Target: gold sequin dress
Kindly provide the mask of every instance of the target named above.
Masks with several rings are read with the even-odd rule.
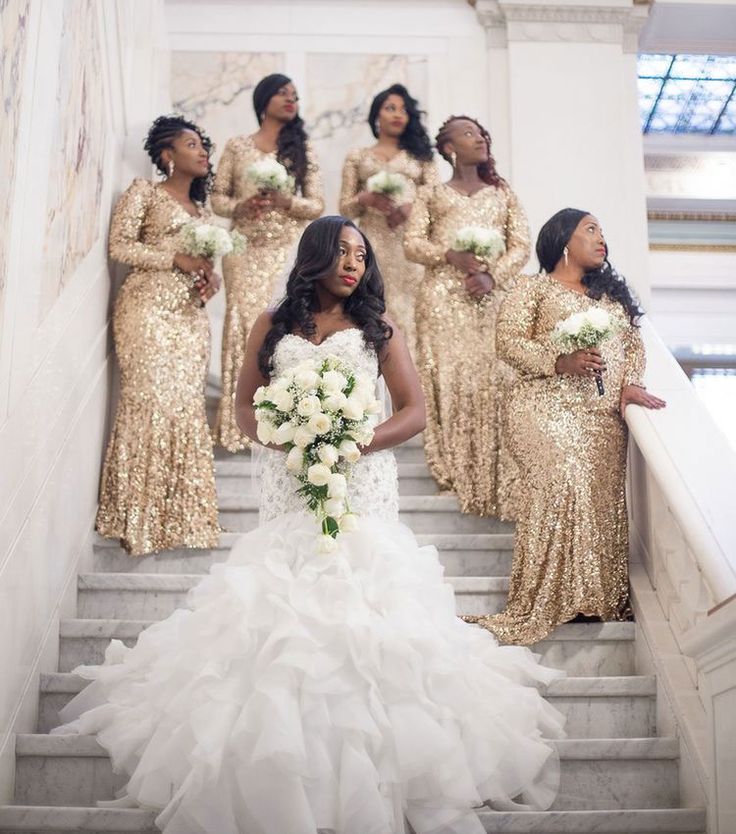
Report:
[[[192,287],[192,278],[173,267],[173,257],[181,248],[179,240],[182,227],[196,220],[161,187],[137,178],[118,201],[112,218],[109,249],[111,258],[132,267],[116,299],[113,318],[115,348],[121,372],[120,399],[103,469],[97,529],[103,536],[119,539],[132,556],[172,548],[217,546],[219,532],[212,441],[206,419],[204,388],[210,345],[208,317]],[[203,208],[199,217],[206,221],[210,213]]]
[[[248,245],[244,254],[223,258],[224,281],[226,292],[226,308],[222,348],[222,394],[217,415],[215,434],[217,442],[233,453],[248,447],[250,442],[237,426],[235,415],[235,396],[238,377],[244,358],[247,338],[255,320],[271,301],[276,281],[285,267],[287,258],[309,220],[319,217],[324,209],[322,180],[314,153],[307,144],[308,166],[302,193],[294,195],[289,209],[274,208],[253,219],[243,217],[233,221],[233,227],[246,236]],[[257,161],[276,158],[275,152],[265,153],[257,148],[252,136],[240,136],[227,141],[218,167],[211,200],[214,211],[223,217],[232,217],[236,204],[256,194],[256,187],[246,174],[248,167]]]
[[[404,223],[393,230],[389,227],[385,216],[373,208],[362,206],[358,201],[357,196],[365,190],[368,178],[382,171],[401,175],[406,181],[406,188],[399,202],[403,204],[413,202],[418,187],[434,184],[439,180],[434,160],[420,161],[403,149],[387,161],[377,156],[372,148],[353,149],[346,158],[343,169],[340,208],[341,214],[357,219],[360,227],[366,234],[375,250],[384,282],[387,311],[394,319],[407,340],[412,356],[416,356],[415,311],[416,294],[425,269],[420,265],[407,260],[403,247]]]
[[[622,386],[641,383],[646,359],[638,328],[631,326],[622,305],[605,297],[597,301],[567,288],[547,275],[521,278],[502,305],[497,326],[498,353],[521,374],[511,396],[508,413],[509,446],[519,464],[524,488],[516,529],[510,592],[505,612],[479,620],[503,642],[529,645],[546,637],[556,626],[582,614],[609,620],[624,619],[628,613],[628,532],[625,496],[626,428],[618,413]],[[600,348],[608,369],[603,374],[605,394],[599,397],[593,378],[555,374],[555,362],[561,351],[550,336],[556,324],[571,315],[597,306],[614,315],[621,329]]]
[[[495,346],[496,315],[503,295],[529,257],[530,241],[526,215],[515,194],[508,188],[485,187],[468,197],[445,183],[420,189],[407,224],[404,241],[407,257],[428,267],[417,295],[416,315],[418,368],[427,404],[427,424],[424,435],[427,463],[439,488],[455,491],[463,512],[511,518],[515,515],[515,471],[503,449],[499,423],[504,395],[512,376],[510,369],[497,360]],[[489,269],[496,282],[496,289],[478,300],[465,290],[464,274],[445,261],[445,252],[451,248],[458,229],[468,225],[497,228],[505,235],[506,251]]]

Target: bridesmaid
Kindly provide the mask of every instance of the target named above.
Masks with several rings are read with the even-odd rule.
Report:
[[[178,116],[161,116],[153,123],[144,146],[158,170],[168,177],[158,184],[137,178],[116,204],[110,228],[110,258],[132,267],[117,297],[113,317],[114,344],[121,371],[120,399],[103,469],[97,529],[103,536],[120,539],[122,546],[133,556],[171,548],[217,546],[219,535],[212,443],[206,420],[204,389],[210,342],[209,324],[203,305],[220,286],[211,261],[182,253],[180,234],[185,225],[209,220],[206,202],[212,174],[209,159],[211,142],[198,126]]]
[[[495,320],[503,293],[528,258],[530,246],[526,215],[514,192],[496,171],[489,134],[476,120],[463,116],[448,118],[436,137],[437,150],[454,168],[449,182],[421,187],[407,224],[404,241],[407,258],[427,266],[426,275],[418,290],[416,312],[418,368],[427,402],[427,426],[424,434],[425,452],[430,470],[440,488],[455,491],[463,512],[487,516],[513,517],[514,471],[498,462],[506,459],[500,448],[500,411],[503,394],[512,373],[497,360],[495,350]],[[483,261],[469,253],[452,249],[457,231],[469,225],[498,229],[505,240],[505,251],[495,262]]]
[[[370,237],[379,261],[384,282],[387,308],[407,340],[411,353],[415,357],[415,296],[424,271],[421,266],[407,261],[402,247],[403,225],[408,217],[417,187],[436,183],[438,179],[430,139],[422,123],[418,103],[402,84],[395,84],[376,95],[370,107],[368,123],[377,141],[373,146],[351,150],[344,163],[340,204],[340,214],[359,219],[359,226]],[[404,191],[397,200],[366,189],[368,178],[383,171],[402,176],[406,184]]]
[[[271,300],[276,280],[284,268],[288,253],[297,241],[307,221],[320,216],[324,207],[322,183],[316,159],[307,137],[298,107],[299,98],[291,80],[283,74],[272,74],[262,79],[254,89],[253,104],[260,127],[256,133],[232,138],[226,144],[218,168],[212,195],[212,206],[219,215],[232,218],[234,227],[247,237],[248,245],[245,254],[224,258],[224,277],[226,289],[226,307],[222,353],[222,397],[218,409],[215,433],[217,441],[228,450],[236,452],[250,446],[249,441],[239,429],[235,419],[235,390],[248,336],[254,321]],[[259,190],[247,175],[248,166],[263,160],[278,160],[295,180],[291,193]]]
[[[512,393],[509,410],[509,442],[523,475],[524,497],[517,522],[510,591],[506,610],[498,615],[474,618],[504,642],[528,645],[545,638],[556,626],[580,615],[616,621],[628,618],[628,538],[625,484],[627,435],[623,415],[629,403],[659,410],[666,402],[647,393],[641,382],[646,360],[637,322],[642,313],[622,278],[610,266],[603,234],[596,218],[583,210],[565,209],[554,215],[541,229],[536,248],[542,272],[536,276],[522,278],[507,297],[500,312],[497,329],[499,355],[518,370],[520,377]],[[556,325],[568,315],[599,308],[613,316],[619,328],[600,348],[562,354],[551,335]],[[605,395],[599,395],[592,375],[597,369],[603,373]]]

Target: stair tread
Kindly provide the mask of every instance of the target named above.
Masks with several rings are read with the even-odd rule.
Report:
[[[489,831],[513,834],[538,830],[543,825],[545,834],[589,834],[594,831],[598,834],[620,834],[625,831],[629,834],[650,834],[657,830],[671,834],[696,834],[705,830],[706,814],[703,808],[664,808],[660,809],[631,809],[612,811],[532,811],[506,812],[481,810],[477,813]],[[130,831],[138,832],[153,831],[156,812],[142,809],[120,809],[89,807],[45,806],[0,806],[0,830],[29,831],[33,830]]]
[[[460,513],[458,498],[454,494],[445,493],[437,495],[404,495],[399,497],[399,506],[401,511],[418,511],[449,512]],[[257,495],[220,495],[218,501],[219,510],[238,511],[258,511],[261,498]],[[514,526],[510,523],[505,523],[510,530]],[[496,518],[488,518],[498,523]]]

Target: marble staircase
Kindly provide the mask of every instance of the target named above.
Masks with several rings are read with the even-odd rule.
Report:
[[[225,559],[236,536],[257,524],[257,504],[251,483],[251,464],[248,455],[222,455],[216,461],[222,525],[233,532],[223,533],[219,547],[210,550],[174,551],[132,560],[113,543],[99,539],[95,544],[91,570],[78,576],[77,617],[60,622],[58,671],[41,677],[37,732],[17,737],[15,805],[0,807],[0,833],[48,834],[154,832],[154,814],[144,810],[97,808],[95,802],[111,798],[125,779],[113,774],[109,758],[93,737],[47,735],[58,722],[58,712],[85,684],[70,672],[78,664],[99,662],[111,637],[133,645],[142,629],[185,603],[187,593],[212,564]],[[679,807],[679,739],[657,736],[657,681],[653,676],[637,674],[635,655],[636,624],[628,623],[564,625],[534,648],[546,664],[567,670],[568,677],[549,686],[545,696],[567,716],[568,739],[557,743],[561,762],[561,787],[551,811],[506,813],[483,811],[481,817],[488,834],[523,832],[539,834],[706,834],[705,810]],[[502,609],[508,586],[514,528],[498,521],[460,515],[453,495],[438,494],[426,468],[418,439],[398,449],[402,519],[413,528],[422,544],[435,544],[456,594],[459,613],[477,613]]]

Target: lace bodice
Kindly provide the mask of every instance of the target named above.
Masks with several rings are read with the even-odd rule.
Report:
[[[376,515],[387,520],[398,520],[398,482],[396,462],[392,451],[381,451],[363,456],[354,467],[348,483],[348,498],[351,510],[362,516]],[[273,358],[274,375],[277,376],[306,359],[334,354],[361,373],[378,380],[378,364],[375,351],[366,345],[361,331],[355,327],[334,333],[317,346],[298,335],[290,334],[283,337],[276,347]],[[285,466],[286,454],[275,450],[264,450],[260,498],[260,522],[264,523],[284,513],[304,510],[303,499],[295,493],[300,484]]]

